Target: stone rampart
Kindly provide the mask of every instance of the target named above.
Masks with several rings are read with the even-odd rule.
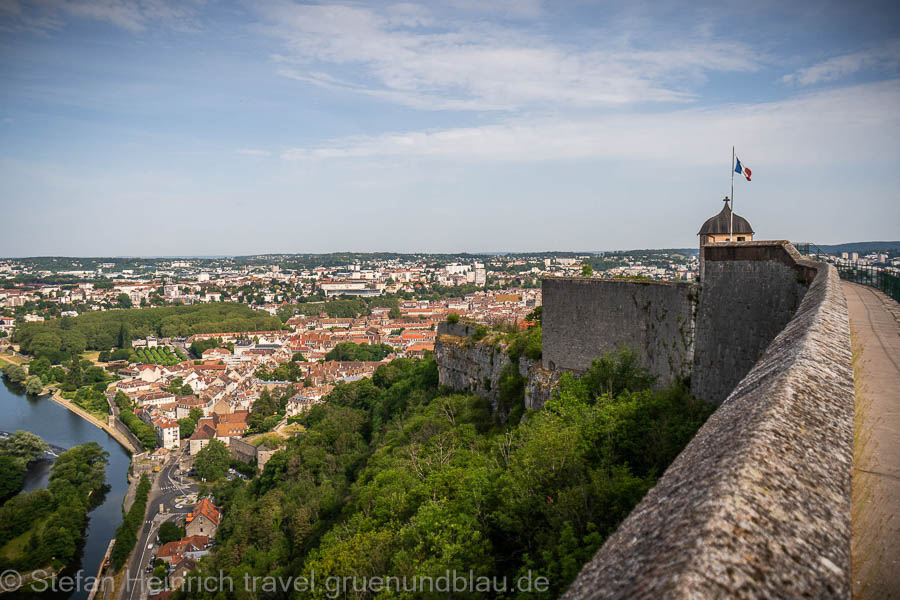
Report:
[[[693,362],[694,334],[694,312],[697,300],[696,287],[690,283],[662,282],[643,280],[580,278],[554,278],[544,278],[542,285],[543,307],[543,368],[552,371],[560,369],[580,371],[588,368],[593,360],[624,345],[638,350],[646,366],[662,385],[689,376]]]
[[[850,502],[854,401],[848,314],[836,271],[833,266],[801,260],[788,250],[784,254],[770,248],[758,251],[765,262],[785,260],[788,271],[811,283],[805,294],[784,282],[789,275],[767,266],[757,275],[777,278],[776,292],[800,295],[799,307],[746,374],[659,481],[585,567],[565,595],[564,599],[610,598],[850,598]],[[751,265],[717,265],[715,260],[706,264],[724,282],[736,282],[739,272],[754,272]]]

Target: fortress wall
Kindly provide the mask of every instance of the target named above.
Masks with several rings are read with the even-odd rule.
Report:
[[[656,375],[661,384],[689,375],[693,360],[694,322],[696,286],[686,283],[616,279],[563,278],[545,278],[542,283],[543,305],[543,367],[548,370],[583,370],[589,367],[592,360],[625,344],[637,350],[652,374]]]
[[[812,262],[802,258],[792,245],[784,241],[722,243],[703,247],[705,270],[696,318],[696,331],[691,386],[692,395],[718,405],[723,401],[753,366],[774,338],[793,317],[815,273]]]
[[[815,275],[796,312],[759,359],[641,502],[581,572],[564,597],[571,599],[596,598],[695,598],[724,597],[757,598],[850,598],[850,497],[854,401],[848,314],[835,267],[797,259],[788,251],[799,275]],[[715,265],[715,259],[706,265],[727,274],[726,265]],[[781,291],[800,293],[785,284]]]

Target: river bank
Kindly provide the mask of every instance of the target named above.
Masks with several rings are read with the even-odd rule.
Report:
[[[33,432],[51,445],[68,449],[92,441],[97,443],[110,454],[107,468],[107,482],[109,486],[95,508],[88,513],[88,523],[84,541],[79,546],[79,552],[75,562],[66,570],[66,574],[74,577],[80,569],[84,577],[92,577],[96,574],[117,528],[122,520],[122,508],[128,488],[129,453],[123,445],[108,432],[61,402],[55,401],[48,395],[38,397],[25,395],[19,387],[0,382],[0,430],[5,431],[23,430]],[[53,595],[53,599],[87,600],[89,593],[87,589]],[[34,489],[45,486],[49,473],[36,478],[30,487]]]
[[[128,438],[114,427],[96,417],[87,411],[68,400],[62,397],[59,388],[49,387],[50,393],[48,397],[53,401],[69,410],[95,426],[105,431],[119,443],[129,452],[133,454],[138,453],[140,450],[135,447]]]

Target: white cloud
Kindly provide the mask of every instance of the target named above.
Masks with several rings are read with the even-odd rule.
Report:
[[[279,74],[320,86],[335,87],[418,108],[483,110],[570,107],[588,109],[634,103],[685,101],[694,97],[690,87],[713,71],[754,71],[759,67],[759,56],[744,44],[713,39],[706,35],[665,41],[657,47],[635,49],[625,40],[603,39],[587,49],[556,40],[522,27],[517,28],[485,23],[483,19],[468,21],[440,19],[420,6],[408,5],[378,11],[354,5],[324,4],[298,4],[279,2],[260,7],[267,24],[263,30],[280,40],[286,50],[276,58]],[[536,2],[527,12],[541,8]]]
[[[845,163],[896,161],[896,140],[900,138],[900,80],[818,92],[787,100],[753,105],[739,105],[702,109],[687,109],[654,114],[634,113],[576,118],[511,119],[501,123],[477,127],[391,133],[385,135],[343,138],[321,146],[286,149],[281,155],[284,160],[379,159],[438,159],[465,162],[523,162],[590,159],[666,161],[681,165],[709,165],[723,162],[723,154],[735,143],[747,165],[831,165]]]
[[[870,69],[882,71],[892,71],[900,68],[900,39],[891,41],[862,51],[837,56],[784,76],[782,80],[787,83],[806,85],[835,81],[863,70]]]

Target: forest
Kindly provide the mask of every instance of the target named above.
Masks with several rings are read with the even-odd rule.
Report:
[[[249,481],[220,482],[213,489],[217,503],[225,507],[216,551],[200,563],[201,576],[222,572],[238,581],[244,576],[315,574],[317,580],[333,576],[440,576],[449,571],[504,578],[511,583],[527,572],[551,582],[543,597],[556,597],[648,490],[710,414],[710,407],[693,399],[682,383],[658,390],[633,353],[624,351],[596,362],[581,380],[564,375],[557,396],[541,410],[492,414],[489,400],[439,389],[435,360],[398,359],[380,367],[372,378],[337,386],[324,403],[313,408],[299,420],[307,428],[270,459],[261,475]],[[419,594],[383,594],[379,597],[430,597]],[[481,597],[518,597],[514,594],[484,593]],[[520,396],[522,386],[510,386],[506,393]],[[353,597],[376,597],[365,593]]]
[[[101,502],[106,488],[106,468],[109,454],[93,441],[63,452],[52,465],[48,488],[17,494],[5,502],[0,510],[0,570],[11,569],[26,571],[44,566],[62,567],[72,560],[87,523],[87,513]]]
[[[65,317],[42,322],[22,323],[16,329],[13,340],[21,345],[21,351],[38,357],[46,357],[54,364],[61,363],[88,350],[108,351],[114,346],[130,349],[131,340],[148,336],[183,337],[200,333],[210,333],[279,330],[283,327],[279,318],[257,311],[245,305],[230,303],[210,303],[190,306],[170,306],[153,308],[112,310],[85,313],[75,317]]]

